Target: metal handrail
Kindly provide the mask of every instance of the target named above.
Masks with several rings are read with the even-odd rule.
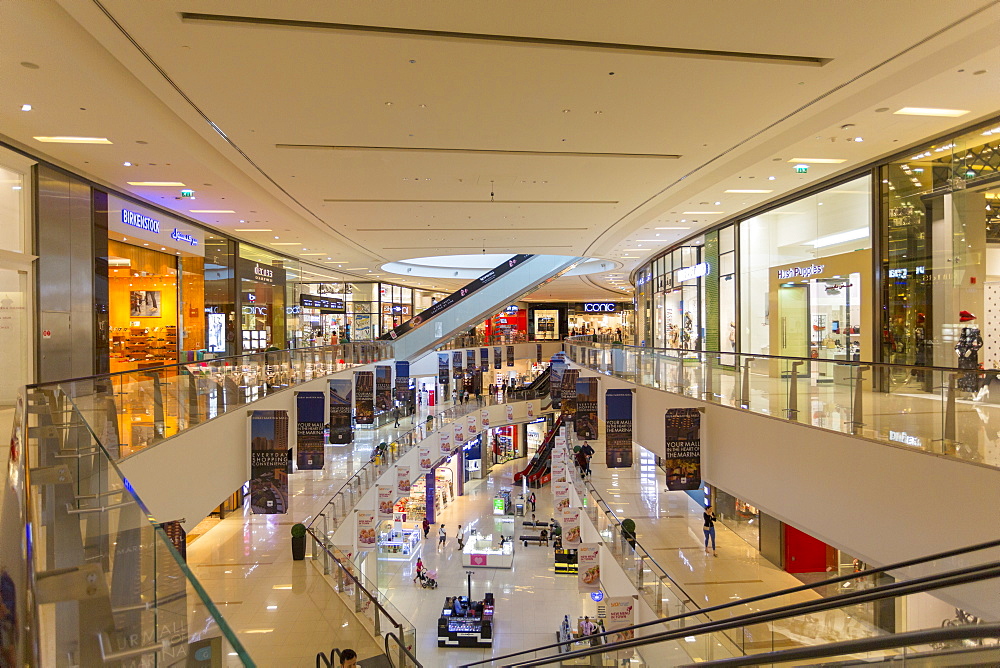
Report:
[[[710,663],[687,664],[681,668],[709,665],[730,667],[774,664],[882,650],[942,642],[994,638],[1000,639],[1000,624],[984,624],[946,627],[845,641],[724,659],[714,660]],[[985,648],[980,646],[967,650],[974,652],[989,649],[995,652],[997,648]],[[956,652],[941,653],[946,656],[956,654]]]
[[[808,590],[814,590],[851,581],[943,559],[969,554],[988,549],[1000,547],[1000,540],[995,540],[959,548],[953,549],[876,568],[826,579],[814,583],[801,585],[734,601],[649,621],[593,635],[597,639],[624,632],[632,631],[686,619],[693,616],[704,615],[796,593]],[[540,651],[571,645],[573,641],[555,643],[496,657],[486,660],[468,664],[463,664],[462,668],[492,663],[500,660]]]
[[[562,654],[559,658],[564,661],[686,637],[696,637],[700,635],[807,614],[916,593],[921,593],[1000,577],[1000,561],[987,564],[965,568],[903,582],[884,585],[868,590],[858,591],[830,598],[783,606],[766,611],[750,613],[719,621],[712,621],[689,627]],[[551,662],[548,658],[508,666],[543,666]]]
[[[407,657],[411,661],[414,668],[422,668],[422,664],[417,659],[413,653],[406,647],[404,642],[394,633],[390,631],[384,635],[384,645],[386,654],[391,664],[393,654],[389,646],[390,639],[395,642],[400,652],[400,664],[395,668],[402,668],[406,665],[403,656]]]

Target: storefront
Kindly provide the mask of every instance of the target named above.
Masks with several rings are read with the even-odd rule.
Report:
[[[541,341],[548,340],[559,340],[566,336],[568,329],[567,309],[565,304],[554,304],[528,303],[528,318],[527,323],[529,340]]]
[[[482,436],[478,435],[463,445],[464,473],[464,478],[465,482],[475,479],[480,479],[484,477],[483,461],[482,456]]]
[[[270,347],[286,348],[286,285],[285,258],[259,249],[241,244],[239,262],[239,280],[242,343],[242,352],[252,352],[265,350]]]
[[[523,342],[527,340],[528,330],[528,312],[522,305],[513,304],[506,306],[504,310],[487,320],[484,324],[483,333],[485,342],[499,344]]]
[[[607,302],[586,302],[573,305],[568,314],[569,335],[594,335],[603,339],[620,340],[631,340],[632,334],[633,306],[631,302]]]
[[[526,446],[526,455],[529,456],[533,455],[543,443],[549,427],[547,418],[542,417],[523,425],[524,439]]]
[[[523,456],[521,452],[523,442],[521,439],[517,425],[507,425],[487,430],[484,435],[485,440],[489,448],[491,465],[503,464]]]

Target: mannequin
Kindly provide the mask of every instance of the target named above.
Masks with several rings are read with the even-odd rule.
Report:
[[[976,369],[977,373],[966,373],[957,379],[958,389],[975,393],[980,389],[979,365],[978,352],[983,347],[983,341],[979,329],[974,325],[963,327],[959,341],[955,348],[958,355],[958,369]]]

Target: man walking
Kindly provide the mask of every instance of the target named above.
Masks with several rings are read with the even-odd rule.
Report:
[[[464,536],[463,532],[462,525],[458,525],[456,537],[459,551],[464,548]]]
[[[443,547],[445,546],[446,538],[446,529],[444,524],[441,524],[438,534],[439,539],[438,546]]]

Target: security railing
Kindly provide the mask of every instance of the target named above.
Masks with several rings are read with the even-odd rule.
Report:
[[[642,385],[706,401],[898,446],[993,467],[1000,467],[1000,440],[993,425],[1000,419],[1000,370],[962,369],[863,362],[844,359],[799,358],[740,353],[647,348],[598,343],[587,337],[571,337],[566,344],[569,358],[583,366]]]

